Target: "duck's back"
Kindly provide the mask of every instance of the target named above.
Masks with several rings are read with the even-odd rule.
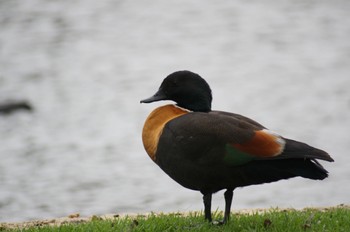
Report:
[[[185,187],[196,190],[204,190],[217,191],[223,189],[265,183],[298,176],[302,176],[314,179],[322,179],[326,177],[327,173],[321,166],[309,159],[304,159],[308,154],[303,154],[304,150],[312,147],[295,141],[292,141],[299,144],[298,153],[295,157],[285,156],[282,151],[278,159],[275,155],[267,156],[256,154],[249,154],[249,149],[242,149],[242,146],[248,146],[250,141],[256,138],[256,132],[266,130],[263,126],[256,122],[250,119],[240,115],[226,112],[216,111],[206,112],[193,112],[184,114],[169,121],[165,124],[159,139],[155,156],[155,162],[171,177],[176,181]],[[267,147],[271,147],[275,144],[267,144]],[[285,139],[287,142],[292,140]],[[276,146],[280,145],[276,142]],[[290,148],[289,144],[286,148]]]

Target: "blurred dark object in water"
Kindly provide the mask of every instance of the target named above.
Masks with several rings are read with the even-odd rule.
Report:
[[[17,101],[19,102],[15,102],[1,103],[0,106],[0,114],[10,114],[20,110],[32,111],[33,109],[31,105],[28,102],[24,101]]]

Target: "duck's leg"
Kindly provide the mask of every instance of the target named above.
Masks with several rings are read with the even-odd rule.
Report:
[[[204,207],[205,219],[209,221],[210,222],[212,222],[211,209],[212,193],[203,193],[202,191],[203,197]]]
[[[231,206],[233,197],[233,190],[231,189],[227,189],[224,194],[225,200],[225,207],[224,218],[222,223],[224,224],[228,222],[230,217]]]

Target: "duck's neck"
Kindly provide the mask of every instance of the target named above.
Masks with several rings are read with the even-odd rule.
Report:
[[[180,107],[187,109],[191,111],[198,112],[207,112],[211,111],[211,101],[205,100],[200,101],[196,100],[190,101],[192,99],[186,99],[186,101],[184,102],[178,101],[177,103],[179,104],[176,104]]]

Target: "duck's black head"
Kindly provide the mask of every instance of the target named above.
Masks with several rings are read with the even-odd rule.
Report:
[[[148,103],[163,100],[172,100],[176,102],[178,106],[185,108],[189,110],[194,111],[209,112],[211,109],[212,96],[210,88],[206,81],[197,74],[189,71],[177,71],[167,76],[163,81],[156,94],[149,98],[142,100],[141,103]]]

